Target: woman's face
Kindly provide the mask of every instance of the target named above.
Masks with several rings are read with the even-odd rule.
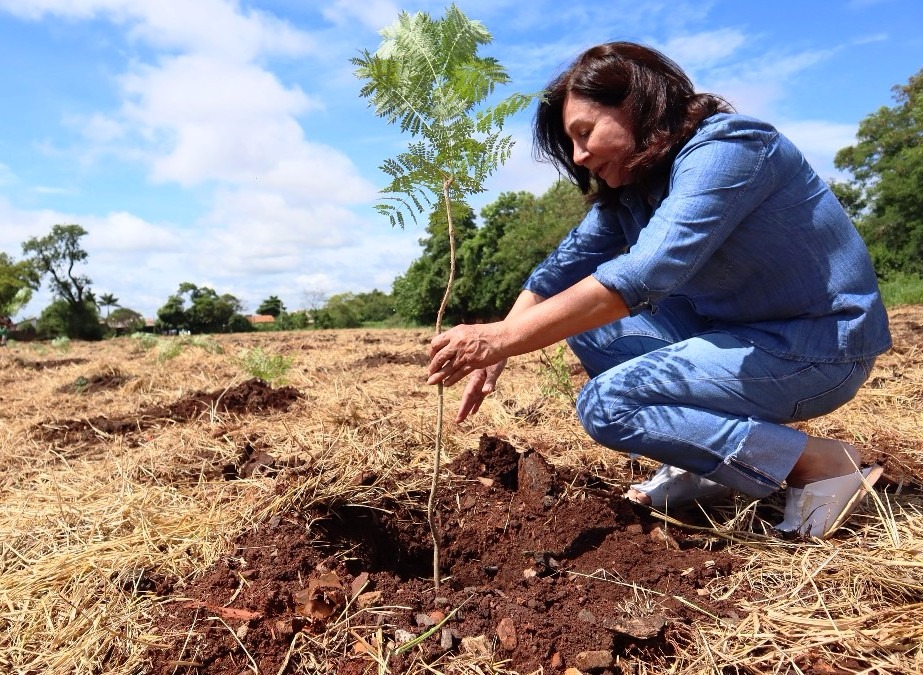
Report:
[[[563,122],[565,131],[573,144],[573,161],[578,165],[585,167],[613,189],[628,184],[632,178],[623,168],[635,150],[634,136],[628,115],[619,108],[603,105],[581,96],[570,94],[565,99],[563,110]]]

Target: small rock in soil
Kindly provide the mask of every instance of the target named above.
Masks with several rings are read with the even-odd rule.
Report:
[[[602,670],[611,667],[614,663],[614,657],[612,652],[604,650],[594,650],[592,651],[586,651],[578,653],[575,658],[575,664],[578,669],[583,670]]]
[[[497,627],[497,633],[501,646],[508,651],[514,651],[518,645],[516,630],[515,624],[511,618],[505,617],[500,622]]]

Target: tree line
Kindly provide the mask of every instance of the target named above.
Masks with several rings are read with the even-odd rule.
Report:
[[[839,150],[834,165],[851,177],[830,184],[868,246],[882,283],[923,286],[923,68],[905,84],[893,87],[894,106],[883,106],[860,122],[855,145]],[[504,193],[480,211],[480,224],[473,210],[464,203],[453,204],[457,252],[457,280],[444,320],[450,323],[488,321],[502,317],[515,300],[527,275],[583,217],[588,207],[574,185],[560,180],[539,197],[525,191]],[[94,294],[91,279],[80,271],[89,257],[79,242],[88,232],[78,224],[56,224],[46,236],[31,238],[22,244],[22,260],[0,251],[0,316],[12,316],[22,309],[45,281],[54,298],[38,319],[38,329],[42,335],[95,339],[117,330],[142,329],[145,319],[110,293]],[[259,306],[256,313],[273,315],[272,329],[347,328],[368,325],[430,325],[434,321],[448,277],[449,244],[443,212],[431,214],[418,258],[393,283],[392,292],[342,293],[324,299],[313,293],[307,308],[289,312],[277,295],[268,296]],[[254,330],[238,298],[184,281],[157,312],[157,329],[208,333]],[[911,301],[923,303],[923,295]]]

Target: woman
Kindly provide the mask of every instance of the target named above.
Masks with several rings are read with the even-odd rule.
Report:
[[[0,316],[0,346],[6,346],[10,332],[14,325],[10,318],[5,316]]]
[[[495,387],[507,357],[536,350],[566,338],[591,378],[578,398],[578,416],[590,436],[607,447],[648,456],[665,464],[650,481],[633,486],[627,497],[662,508],[733,489],[760,499],[787,484],[786,516],[778,528],[824,538],[837,529],[882,469],[860,469],[857,449],[836,440],[812,437],[785,424],[826,414],[852,399],[868,376],[876,356],[891,347],[887,319],[866,247],[834,196],[793,145],[768,124],[736,114],[722,98],[697,92],[679,67],[656,50],[619,41],[591,48],[551,83],[533,124],[538,153],[566,172],[594,204],[587,216],[533,272],[505,320],[498,323],[456,326],[432,339],[428,382],[450,385],[470,375],[456,420],[468,418]]]

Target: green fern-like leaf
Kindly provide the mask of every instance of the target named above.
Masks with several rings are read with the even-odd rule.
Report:
[[[415,221],[417,215],[439,203],[439,195],[448,185],[453,199],[481,192],[485,181],[509,156],[513,141],[511,137],[496,137],[507,118],[525,110],[535,95],[516,94],[491,107],[485,104],[499,86],[510,82],[507,73],[495,58],[477,56],[478,49],[493,39],[482,22],[470,19],[452,4],[443,18],[434,20],[428,13],[401,13],[395,22],[381,30],[382,42],[374,53],[365,50],[351,61],[356,68],[355,75],[364,81],[360,94],[368,100],[375,113],[414,138],[407,151],[396,158],[385,160],[380,169],[392,180],[382,191],[389,203],[386,211],[392,223],[404,224],[406,214]]]

